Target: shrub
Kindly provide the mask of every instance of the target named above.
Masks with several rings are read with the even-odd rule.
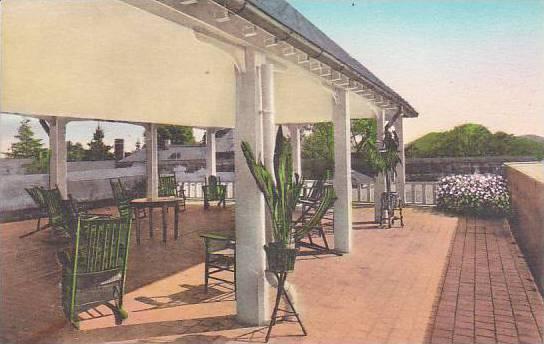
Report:
[[[437,191],[437,204],[438,208],[455,213],[479,216],[506,216],[510,214],[510,198],[506,182],[502,176],[490,174],[475,174],[473,175],[457,175],[445,177],[439,181]]]

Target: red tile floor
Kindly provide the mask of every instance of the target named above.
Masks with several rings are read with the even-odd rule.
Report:
[[[533,289],[534,285],[505,224],[501,221],[483,221],[445,216],[428,209],[407,209],[405,228],[381,229],[371,223],[372,211],[366,208],[354,209],[354,253],[340,257],[329,255],[306,255],[299,257],[295,271],[289,278],[297,292],[297,305],[309,334],[303,338],[296,324],[281,323],[274,328],[270,343],[412,343],[452,341],[461,339],[459,330],[472,319],[474,340],[502,340],[511,328],[503,324],[514,324],[516,341],[541,339],[542,321],[542,299]],[[234,225],[233,208],[204,210],[201,205],[190,205],[181,220],[182,240],[174,241],[171,237],[165,245],[158,234],[150,240],[145,230],[140,247],[132,240],[125,303],[129,318],[118,326],[110,310],[104,306],[82,315],[81,330],[75,330],[65,321],[60,306],[59,278],[60,270],[55,257],[55,248],[42,241],[48,234],[42,233],[20,240],[19,235],[33,228],[35,221],[24,221],[0,225],[0,294],[0,343],[215,343],[264,342],[265,327],[250,327],[236,322],[234,294],[223,286],[213,286],[208,294],[203,293],[203,246],[198,234],[209,231],[228,230]],[[505,298],[509,300],[512,317],[508,317],[506,303],[488,304]],[[480,324],[486,324],[493,333],[484,331]],[[491,299],[484,292],[483,285],[491,291]],[[466,308],[473,304],[473,319]],[[474,284],[473,294],[466,285]],[[456,302],[450,301],[454,294]]]

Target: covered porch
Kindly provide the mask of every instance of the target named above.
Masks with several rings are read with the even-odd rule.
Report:
[[[264,202],[248,170],[240,150],[240,143],[247,140],[268,168],[272,166],[275,131],[278,125],[288,125],[295,142],[295,156],[300,156],[299,125],[327,121],[334,122],[335,150],[334,186],[337,196],[334,220],[334,248],[347,254],[353,251],[352,196],[350,151],[350,119],[377,117],[380,131],[386,120],[394,121],[402,134],[402,119],[418,115],[409,104],[303,18],[292,18],[293,12],[280,13],[258,2],[182,1],[177,2],[145,0],[105,1],[75,3],[61,1],[2,1],[2,57],[1,112],[39,117],[49,123],[51,156],[49,186],[58,187],[63,197],[69,195],[66,179],[66,123],[73,120],[92,119],[138,123],[146,127],[147,171],[147,197],[153,199],[158,193],[157,124],[173,124],[204,128],[228,127],[235,129],[235,189],[236,199],[234,217],[237,245],[237,285],[239,296],[236,301],[236,320],[246,324],[265,324],[270,316],[269,293],[270,286],[265,273],[265,254],[262,248],[267,241]],[[214,172],[213,135],[209,135],[209,174]],[[377,204],[384,186],[379,177],[375,187]],[[302,25],[298,34],[285,29],[298,23]],[[398,188],[403,191],[404,179],[401,168]],[[307,38],[313,34],[318,35],[315,42]],[[294,159],[298,169],[301,159]]]

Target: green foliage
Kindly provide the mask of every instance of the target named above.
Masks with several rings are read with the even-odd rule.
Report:
[[[408,145],[406,149],[406,153],[407,157],[457,157],[480,156],[497,156],[501,155],[516,156],[533,156],[539,159],[544,158],[544,143],[540,143],[524,137],[517,137],[513,135],[502,132],[491,133],[487,128],[481,125],[469,123],[455,127],[451,130],[443,132],[435,132],[427,134]]]
[[[352,152],[356,157],[354,165],[358,171],[361,171],[366,174],[372,176],[377,174],[380,170],[380,157],[377,145],[377,121],[374,119],[358,119],[351,121],[351,134]]]
[[[11,145],[10,151],[4,154],[9,158],[20,159],[27,158],[31,158],[38,159],[40,155],[46,151],[46,150],[43,146],[42,140],[34,138],[34,133],[31,128],[29,119],[23,119],[20,124],[18,130],[18,134],[14,137],[19,140]]]
[[[312,126],[311,134],[305,137],[303,141],[301,154],[303,159],[319,160],[324,162],[325,170],[323,173],[334,170],[334,143],[333,124],[329,122],[322,123],[317,123]]]
[[[31,174],[43,174],[49,172],[49,164],[51,153],[50,149],[45,149],[39,153],[38,156],[34,157],[32,162],[25,166],[26,173]]]
[[[103,141],[104,137],[104,133],[103,129],[98,126],[97,127],[93,135],[93,139],[88,143],[89,149],[86,154],[86,160],[95,161],[108,160],[112,160],[114,157],[113,153],[111,152],[112,146],[106,145]]]
[[[372,175],[376,174],[379,169],[377,165],[378,151],[376,143],[377,135],[377,123],[375,119],[357,119],[351,121],[351,141],[352,153],[357,156],[357,160],[356,165],[358,170],[362,170],[367,174]],[[334,141],[333,124],[331,122],[314,124],[309,135],[305,136],[302,148],[302,155],[303,159],[319,161],[324,170],[316,174],[321,175],[334,170]]]
[[[250,145],[246,142],[242,142],[241,147],[249,168],[259,188],[264,196],[268,211],[271,215],[274,241],[289,246],[293,244],[295,239],[301,237],[312,229],[322,219],[326,212],[333,204],[335,200],[334,191],[330,187],[324,194],[321,205],[309,221],[301,227],[295,230],[293,227],[292,218],[302,190],[304,183],[297,174],[293,174],[292,155],[291,146],[289,140],[284,137],[280,126],[276,139],[276,145],[274,155],[274,176],[266,168],[261,161],[257,161]]]
[[[70,161],[81,161],[86,159],[87,154],[87,150],[83,147],[81,143],[78,142],[74,144],[70,141],[67,141],[67,160]]]
[[[193,133],[192,128],[190,127],[171,125],[160,125],[157,129],[158,141],[163,142],[166,140],[170,140],[172,144],[188,144],[195,143],[195,139]]]

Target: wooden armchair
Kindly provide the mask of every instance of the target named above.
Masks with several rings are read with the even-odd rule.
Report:
[[[158,191],[159,197],[174,197],[182,199],[179,202],[180,206],[184,211],[186,208],[186,199],[184,190],[183,186],[178,184],[175,175],[169,176],[159,176],[159,189]]]
[[[203,194],[204,198],[204,208],[208,209],[211,201],[218,201],[218,206],[226,207],[226,185],[222,185],[219,177],[218,177],[212,175],[205,179],[205,183],[202,187]]]
[[[231,285],[232,285],[234,290],[236,286],[236,272],[235,268],[236,258],[236,247],[234,233],[217,233],[213,232],[202,234],[201,237],[204,241],[205,251],[205,268],[204,272],[205,290],[206,294],[208,291],[209,280],[214,280]],[[214,275],[228,272],[232,273],[233,279],[229,280]]]
[[[59,251],[58,256],[62,266],[62,302],[65,313],[68,319],[75,327],[79,328],[79,313],[105,303],[115,311],[120,320],[125,319],[129,314],[122,308],[128,258],[131,223],[131,218],[120,218],[94,217],[84,218],[80,217],[73,231],[74,234],[71,247],[66,250]],[[112,305],[109,300],[115,300]]]
[[[25,188],[25,190],[33,200],[39,211],[38,218],[35,230],[24,234],[18,237],[23,238],[29,236],[47,228],[52,226],[49,222],[42,227],[40,225],[42,218],[48,217],[47,205],[42,192],[43,187],[32,187],[30,188]]]

